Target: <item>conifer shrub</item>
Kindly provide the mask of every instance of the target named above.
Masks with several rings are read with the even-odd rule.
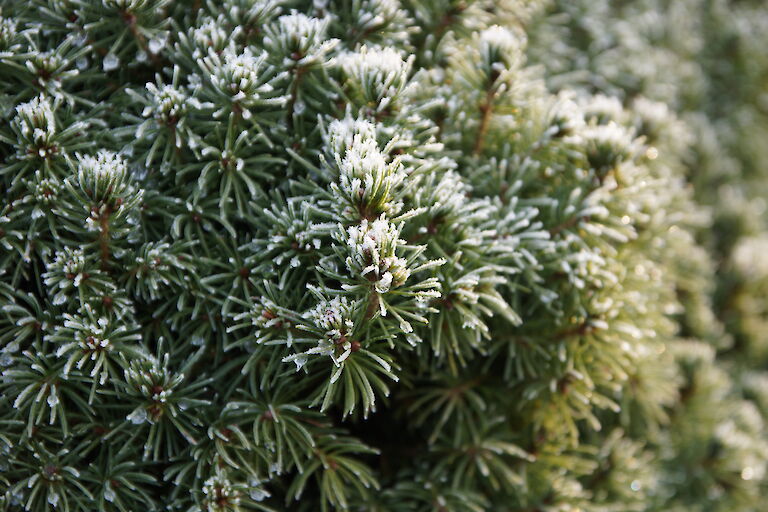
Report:
[[[768,67],[764,52],[768,14],[760,2],[693,0],[679,2],[396,0],[7,0],[0,11],[0,447],[0,509],[4,511],[301,511],[482,512],[758,511],[766,490],[768,389],[766,223],[764,202]]]

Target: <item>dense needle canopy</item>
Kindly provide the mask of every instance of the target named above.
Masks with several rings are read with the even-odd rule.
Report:
[[[768,386],[766,184],[768,117],[768,10],[757,1],[704,0],[613,2],[605,0],[8,0],[0,10],[0,393],[0,511],[301,511],[482,512],[758,511],[766,493]]]

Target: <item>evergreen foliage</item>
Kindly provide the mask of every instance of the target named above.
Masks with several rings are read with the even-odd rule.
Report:
[[[765,204],[768,118],[768,12],[758,1],[452,0],[8,0],[0,12],[0,356],[0,510],[129,511],[361,510],[389,512],[758,511],[767,493],[768,326]]]

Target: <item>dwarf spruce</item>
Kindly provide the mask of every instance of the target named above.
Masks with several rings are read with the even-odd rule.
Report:
[[[768,11],[757,1],[704,0],[613,2],[606,0],[6,0],[0,9],[0,484],[0,511],[259,511],[498,512],[760,511],[766,491],[768,389],[766,172]]]

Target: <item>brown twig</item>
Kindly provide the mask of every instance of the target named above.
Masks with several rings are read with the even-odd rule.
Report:
[[[102,270],[107,270],[110,256],[109,241],[109,218],[111,211],[110,209],[106,209],[99,217],[99,222],[100,230],[98,239],[100,251],[101,266]]]
[[[473,149],[473,153],[475,156],[479,155],[483,148],[484,140],[488,130],[493,111],[493,98],[495,94],[495,88],[492,86],[487,89],[485,101],[479,108],[482,114],[480,125],[476,135],[475,141]]]

